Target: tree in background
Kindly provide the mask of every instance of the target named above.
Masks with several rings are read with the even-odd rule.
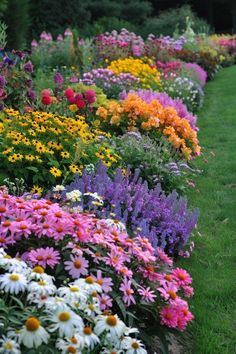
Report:
[[[7,44],[8,48],[21,49],[25,48],[27,43],[27,39],[28,31],[30,25],[29,8],[29,0],[8,0],[6,9],[4,15],[4,21],[7,26],[7,32],[8,42]]]
[[[7,6],[8,0],[0,0],[0,17],[4,17],[3,16],[7,8]]]
[[[32,19],[31,36],[37,38],[41,32],[45,30],[51,32],[55,36],[59,34],[64,32],[67,27],[74,28],[82,28],[91,21],[91,16],[90,11],[87,10],[87,6],[86,1],[82,0],[72,0],[68,1],[62,0],[31,0],[30,5],[30,15]]]

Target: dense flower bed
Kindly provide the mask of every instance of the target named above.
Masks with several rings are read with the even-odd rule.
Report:
[[[78,38],[68,29],[54,41],[50,33],[43,32],[39,41],[32,41],[32,53],[1,50],[0,63],[0,202],[0,352],[9,354],[32,353],[62,353],[141,354],[168,351],[169,334],[181,333],[194,318],[187,300],[193,295],[192,277],[175,263],[179,257],[189,258],[195,246],[191,235],[197,226],[198,211],[189,209],[185,193],[187,188],[195,188],[191,177],[200,172],[194,166],[194,160],[201,152],[198,138],[197,111],[203,105],[205,81],[212,79],[221,66],[229,65],[235,61],[235,37],[197,36],[188,25],[184,34],[176,37],[157,37],[151,34],[146,39],[126,30],[108,32],[89,39]]]

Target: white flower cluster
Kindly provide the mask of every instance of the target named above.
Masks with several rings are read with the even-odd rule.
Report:
[[[19,354],[24,352],[24,346],[28,348],[38,348],[43,344],[47,344],[48,347],[62,353],[74,353],[78,354],[87,353],[95,353],[100,347],[100,353],[103,354],[114,352],[122,354],[143,354],[147,353],[142,343],[137,339],[130,336],[133,333],[139,332],[134,328],[129,328],[119,319],[117,315],[109,314],[102,314],[96,294],[103,292],[101,286],[90,277],[83,279],[81,278],[64,286],[57,288],[54,284],[54,277],[47,275],[42,267],[38,266],[32,269],[24,262],[18,259],[9,257],[4,250],[0,247],[0,268],[4,271],[0,276],[0,289],[4,292],[3,299],[7,307],[9,299],[14,301],[13,295],[18,295],[18,301],[22,301],[26,308],[19,307],[24,318],[21,328],[15,328],[13,322],[11,328],[4,328],[4,323],[0,324],[4,334],[0,339],[0,353],[11,354]],[[32,307],[32,314],[29,312]]]

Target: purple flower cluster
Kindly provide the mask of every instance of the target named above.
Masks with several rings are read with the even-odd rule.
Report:
[[[186,106],[182,101],[181,99],[175,99],[171,98],[168,94],[160,92],[153,91],[151,90],[140,89],[136,91],[132,90],[128,92],[133,92],[134,92],[141,98],[146,102],[149,103],[153,100],[157,100],[165,107],[166,107],[170,106],[174,108],[178,114],[180,118],[184,118],[188,120],[190,124],[193,129],[198,130],[196,126],[197,117],[190,112],[188,110]],[[124,91],[120,93],[120,99],[123,99],[122,100],[126,98],[128,94],[129,93]]]
[[[96,193],[103,198],[103,208],[96,206],[92,199],[83,199],[80,204],[84,210],[89,210],[95,213],[97,217],[113,217],[126,224],[128,231],[148,238],[154,247],[160,247],[171,255],[177,254],[185,245],[198,220],[198,210],[190,211],[187,207],[187,202],[185,198],[180,198],[176,192],[172,192],[168,197],[164,194],[159,186],[153,189],[149,189],[147,183],[141,180],[138,169],[131,178],[128,174],[124,176],[121,171],[117,168],[114,178],[109,177],[106,167],[100,162],[95,173],[90,174],[85,170],[81,176],[77,176],[74,182],[69,185],[63,195],[66,199],[66,193],[75,190],[80,190],[83,194],[89,192]]]
[[[207,74],[205,70],[199,65],[195,63],[186,63],[185,65],[184,63],[184,68],[188,71],[192,71],[200,85],[202,86],[200,87],[204,87],[206,83],[207,78]]]
[[[123,90],[128,90],[135,86],[140,80],[129,73],[122,73],[116,76],[111,70],[107,69],[100,68],[98,69],[94,69],[91,71],[83,74],[81,82],[86,85],[95,85],[103,89],[103,90],[107,95],[109,97],[117,97],[119,93]]]
[[[188,41],[187,40],[184,36],[180,36],[180,37],[176,39],[172,37],[168,36],[160,37],[156,37],[155,35],[151,34],[148,37],[148,42],[155,44],[155,42],[163,48],[165,48],[177,50],[177,51],[182,49],[184,44]]]

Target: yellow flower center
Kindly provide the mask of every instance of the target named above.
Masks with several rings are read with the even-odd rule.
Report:
[[[71,343],[76,344],[78,343],[78,341],[75,337],[71,337],[73,338],[70,338]]]
[[[60,321],[65,322],[69,320],[70,320],[71,316],[69,312],[61,312],[58,317]]]
[[[114,327],[117,325],[117,320],[115,316],[111,315],[109,315],[106,320],[106,322],[109,326]]]
[[[168,291],[168,293],[171,299],[175,300],[177,296],[175,292],[173,291]]]
[[[67,348],[67,352],[69,353],[73,353],[73,354],[77,352],[77,349],[76,348],[72,346],[68,346]]]
[[[10,278],[11,281],[19,281],[20,277],[16,274],[11,274],[9,278]]]
[[[165,275],[164,279],[168,281],[172,281],[172,275],[168,274],[166,275]]]
[[[40,281],[38,281],[38,285],[43,286],[47,285],[46,284],[46,282],[42,280]]]
[[[29,317],[25,323],[25,326],[28,331],[33,332],[39,329],[40,325],[40,321],[36,318],[34,317],[30,317],[30,319]]]
[[[70,291],[73,292],[78,292],[79,290],[79,288],[75,286],[71,286],[73,287],[70,287]]]
[[[9,259],[13,258],[9,255],[6,255],[2,258]]]
[[[75,268],[78,269],[80,269],[82,264],[80,260],[75,260],[77,261],[73,261],[75,262],[73,263]]]
[[[33,268],[33,272],[40,274],[43,274],[44,273],[44,269],[40,266],[37,266]]]
[[[93,304],[89,304],[88,307],[91,311],[94,311],[94,305]]]
[[[87,276],[89,277],[86,277],[85,282],[89,284],[93,284],[94,282],[93,278],[91,276]]]
[[[83,330],[84,334],[87,335],[91,335],[92,331],[93,330],[89,327],[85,327]]]
[[[12,343],[8,342],[6,343],[4,343],[3,347],[4,349],[9,350],[13,349],[13,347]]]
[[[140,347],[139,343],[137,342],[133,342],[132,344],[132,348],[137,349]]]

